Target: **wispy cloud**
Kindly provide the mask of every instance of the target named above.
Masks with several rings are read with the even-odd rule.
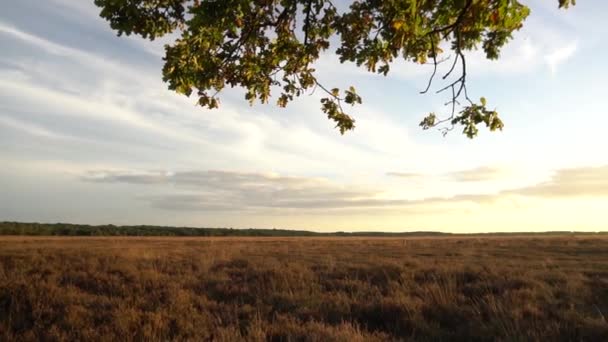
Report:
[[[342,210],[354,208],[399,208],[437,204],[457,204],[463,202],[485,203],[496,201],[508,196],[547,197],[608,196],[608,166],[573,169],[558,170],[552,179],[542,183],[491,194],[459,194],[448,197],[432,197],[415,200],[404,198],[387,198],[381,188],[367,188],[353,184],[341,185],[323,178],[292,177],[269,173],[251,173],[224,171],[202,171],[168,172],[159,171],[143,172],[94,171],[82,176],[84,181],[100,183],[123,183],[146,186],[171,186],[178,190],[155,196],[145,198],[154,207],[173,210],[244,210],[280,208]],[[488,177],[488,170],[477,169],[457,175],[464,181],[484,179]],[[494,173],[490,172],[490,179]]]
[[[78,140],[73,137],[57,133],[40,126],[31,123],[25,122],[8,117],[2,116],[0,114],[0,126],[5,126],[25,133],[34,136],[46,138],[56,140],[54,139],[65,140]]]
[[[510,173],[508,169],[494,166],[481,166],[476,168],[437,174],[427,174],[411,172],[386,172],[387,176],[411,180],[429,180],[453,182],[472,182],[495,181],[507,177]]]
[[[387,172],[386,174],[387,176],[414,180],[424,178],[428,176],[423,175],[425,174],[410,172]]]
[[[549,68],[554,75],[557,71],[558,67],[569,59],[576,53],[577,49],[577,42],[576,41],[564,46],[559,48],[550,53],[545,56],[545,60]]]
[[[608,165],[604,166],[586,167],[563,169],[556,170],[549,180],[523,187],[498,192],[494,194],[480,195],[476,195],[472,197],[481,200],[499,199],[501,197],[515,195],[520,196],[552,199],[563,198],[590,197],[608,197]],[[484,171],[477,175],[475,173],[467,174],[464,178],[465,180],[472,179],[478,179],[479,174],[483,177]],[[453,200],[470,197],[468,196],[462,197],[459,195],[450,199]]]
[[[507,192],[527,196],[550,197],[566,197],[589,196],[608,196],[608,165],[596,167],[586,167],[557,170],[551,179],[536,185]]]
[[[133,139],[156,140],[173,147],[179,141],[182,156],[204,150],[225,159],[239,159],[242,164],[254,159],[261,167],[275,164],[277,160],[284,160],[283,167],[298,168],[317,166],[324,167],[340,159],[358,169],[368,164],[364,161],[373,154],[379,163],[390,163],[408,147],[412,158],[425,155],[426,147],[416,146],[409,140],[404,127],[398,127],[382,113],[375,111],[368,106],[359,108],[357,114],[358,129],[346,137],[339,136],[323,116],[319,114],[318,97],[300,99],[292,104],[285,114],[268,112],[269,106],[248,107],[240,101],[232,101],[235,92],[228,91],[219,111],[208,111],[194,105],[194,100],[169,92],[152,70],[138,71],[130,61],[117,60],[51,41],[2,23],[0,32],[21,44],[27,44],[45,54],[45,59],[12,61],[11,67],[18,67],[19,72],[6,73],[12,77],[0,80],[0,91],[13,100],[6,103],[8,112],[12,109],[12,115],[21,110],[21,102],[27,101],[29,111],[64,117],[81,122],[79,126],[99,131],[101,140],[113,140],[115,134],[135,130],[129,134]],[[102,120],[124,126],[117,130],[98,130],[92,120]],[[81,135],[85,130],[80,130],[73,135]],[[285,120],[288,115],[294,119]]]
[[[18,29],[1,21],[0,22],[0,33],[12,36],[17,39],[25,43],[40,47],[44,49],[48,52],[54,54],[62,56],[81,55],[79,51],[75,49],[71,49],[61,45],[54,43],[50,41],[25,32]]]
[[[166,209],[199,210],[239,210],[257,208],[308,208],[341,209],[353,207],[384,206],[392,201],[375,199],[378,194],[377,190],[365,189],[359,186],[342,186],[321,178],[283,176],[271,173],[253,173],[222,171],[153,172],[124,172],[98,171],[84,175],[83,180],[101,183],[124,183],[142,185],[174,185],[180,192],[150,198],[153,206]]]
[[[472,182],[489,181],[498,179],[505,176],[506,170],[501,168],[488,166],[483,166],[472,169],[453,172],[446,174],[446,177],[458,182]]]

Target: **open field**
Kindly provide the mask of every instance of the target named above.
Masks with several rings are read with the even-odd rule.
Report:
[[[380,340],[536,340],[595,341],[608,340],[608,248],[608,236],[569,236],[397,238],[299,238],[51,237],[0,237],[0,340],[196,340],[357,341]]]

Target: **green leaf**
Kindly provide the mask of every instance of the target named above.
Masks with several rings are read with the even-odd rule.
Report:
[[[245,99],[252,104],[257,100],[265,103],[269,101],[274,86],[281,90],[276,104],[282,108],[299,95],[311,93],[318,84],[332,99],[321,101],[323,112],[336,123],[341,133],[354,128],[354,120],[340,109],[342,102],[352,105],[363,103],[361,98],[352,87],[344,92],[344,99],[340,98],[340,89],[319,84],[314,64],[329,49],[340,62],[350,62],[371,72],[387,75],[393,62],[401,59],[426,64],[446,58],[447,54],[462,55],[481,47],[488,59],[498,59],[502,48],[512,39],[514,32],[520,29],[531,11],[517,0],[458,0],[448,1],[394,0],[388,1],[352,0],[340,5],[340,13],[330,0],[300,0],[263,1],[255,0],[190,1],[178,0],[93,0],[100,9],[100,14],[119,35],[135,34],[152,40],[172,33],[180,37],[165,46],[163,77],[170,90],[189,96],[196,89],[200,105],[213,109],[220,105],[215,95],[228,86],[246,89]],[[473,138],[477,133],[477,125],[483,123],[491,130],[501,130],[502,122],[486,110],[486,99],[481,97],[479,108],[468,107],[456,108],[441,121],[465,126],[464,134]],[[421,122],[423,130],[435,126],[440,120],[432,113]],[[557,0],[561,9],[575,4],[575,0]],[[463,103],[462,95],[450,103]],[[449,46],[452,51],[442,51],[440,47]],[[434,77],[438,83],[447,78]],[[454,71],[459,73],[460,62]],[[461,76],[464,84],[464,65]]]

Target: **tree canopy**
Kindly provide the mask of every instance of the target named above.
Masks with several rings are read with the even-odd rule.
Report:
[[[467,93],[466,79],[467,75],[466,52],[481,48],[488,59],[498,59],[501,50],[512,38],[513,33],[521,28],[531,10],[518,0],[358,0],[354,1],[324,0],[94,0],[102,15],[119,34],[136,34],[151,40],[172,33],[180,34],[173,43],[165,45],[163,79],[171,90],[189,96],[196,93],[200,105],[211,109],[219,106],[218,94],[227,86],[244,88],[246,101],[268,103],[272,91],[281,92],[275,103],[283,108],[296,97],[318,89],[327,95],[321,99],[321,109],[342,133],[354,128],[355,119],[344,110],[363,101],[354,88],[341,89],[323,84],[316,75],[315,63],[325,51],[333,52],[341,62],[351,62],[372,72],[387,75],[393,62],[399,58],[421,64],[432,64],[433,71],[422,94],[430,91],[436,78],[442,82],[435,92],[448,94],[450,112],[440,116],[430,112],[419,125],[424,129],[439,127],[445,132],[460,125],[465,135],[472,139],[478,132],[478,125],[484,125],[491,131],[502,130],[503,123],[495,110],[488,109],[485,97],[473,102]],[[437,76],[437,66],[444,62],[449,63],[449,72]],[[561,9],[575,4],[575,0],[557,0]]]

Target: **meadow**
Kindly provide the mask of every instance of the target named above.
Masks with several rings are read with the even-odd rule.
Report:
[[[0,236],[0,341],[92,341],[96,340],[155,341],[491,341],[608,341],[608,237],[587,235],[523,236],[373,238],[367,237],[44,237]]]

